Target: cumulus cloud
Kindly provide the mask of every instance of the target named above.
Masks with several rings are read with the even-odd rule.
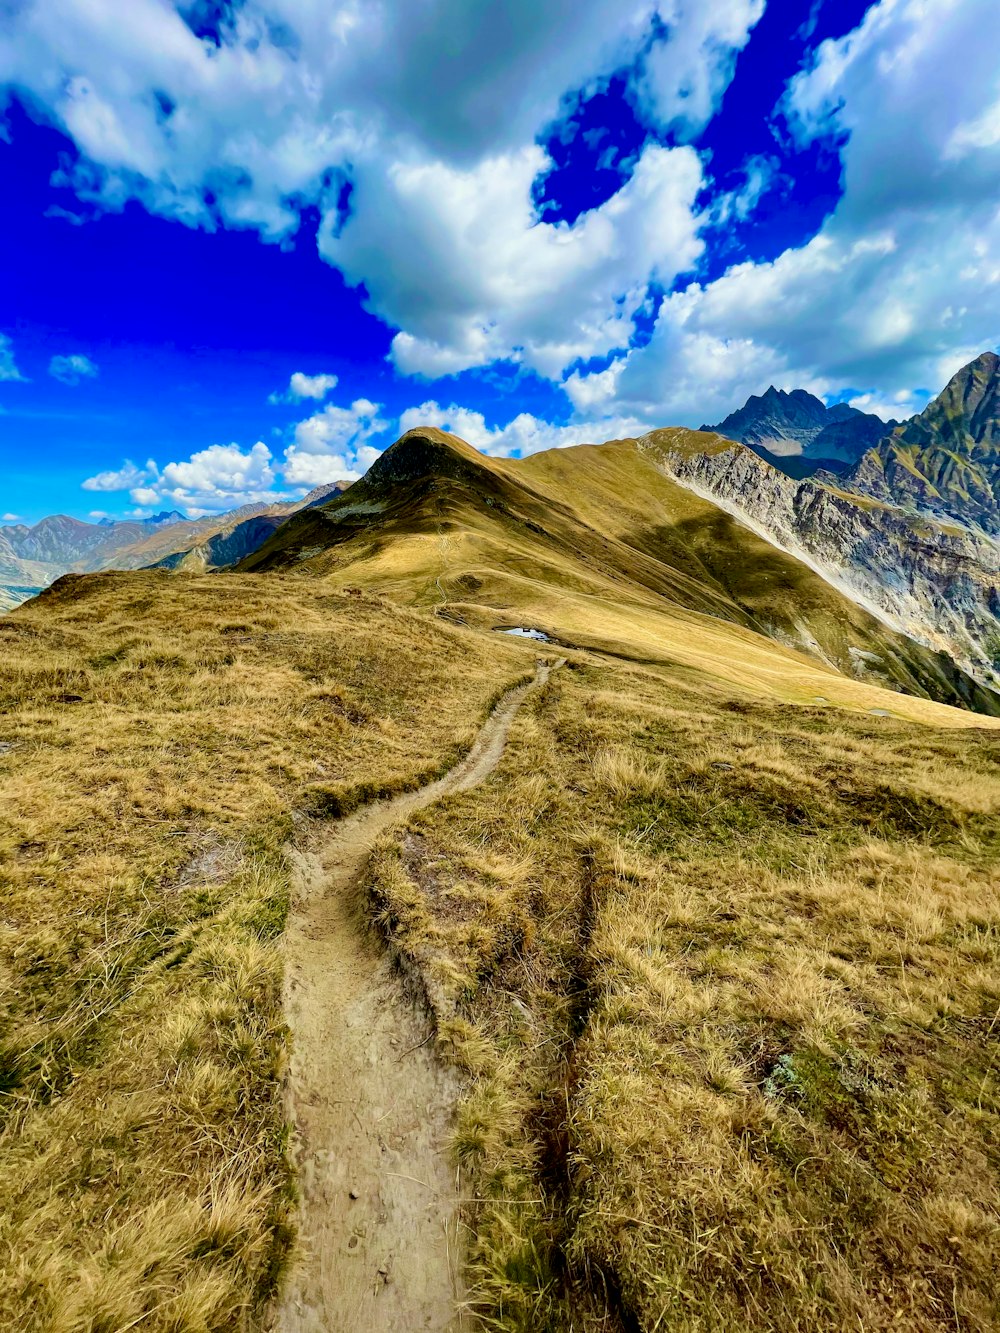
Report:
[[[637,88],[640,100],[656,121],[682,138],[691,138],[707,125],[732,77],[736,57],[764,12],[765,0],[712,0],[694,7],[675,0],[662,0],[657,9],[667,37],[653,43],[644,60]]]
[[[246,455],[235,445],[214,445],[193,455],[188,461],[170,463],[163,469],[162,480],[170,485],[200,490],[219,488],[242,491],[251,483],[269,484],[274,479],[269,465],[271,456],[270,451],[262,442],[257,442]]]
[[[49,362],[49,375],[62,383],[72,386],[78,385],[83,379],[92,379],[97,377],[99,370],[96,364],[83,354],[54,355]]]
[[[350,218],[335,232],[327,227],[320,236],[320,251],[354,283],[364,282],[374,309],[400,332],[391,349],[396,366],[406,373],[437,376],[512,357],[552,378],[573,362],[628,346],[651,280],[667,286],[695,264],[703,249],[695,200],[704,182],[699,158],[690,147],[668,149],[650,144],[643,151],[628,182],[602,206],[582,215],[573,225],[535,221],[530,186],[549,161],[538,144],[464,170],[439,163],[397,164],[389,173],[359,171]],[[419,264],[399,260],[406,255],[420,255]]]
[[[167,506],[184,510],[192,516],[221,512],[248,503],[273,502],[286,497],[274,489],[276,474],[270,450],[263,442],[258,442],[245,452],[236,444],[212,445],[191,455],[190,459],[169,462],[161,469],[153,458],[140,468],[127,459],[119,470],[101,472],[83,482],[83,489],[103,492],[128,491],[132,502],[144,509]]]
[[[158,470],[155,462],[151,458],[142,469],[127,459],[120,469],[103,471],[83,481],[82,488],[89,491],[111,492],[125,490],[141,485],[158,476]]]
[[[436,376],[510,357],[557,377],[575,360],[627,347],[650,282],[670,284],[696,262],[702,248],[694,200],[703,183],[699,159],[691,149],[647,146],[618,195],[570,226],[541,222],[532,207],[531,183],[549,164],[537,142],[559,116],[562,98],[624,67],[633,68],[637,96],[664,125],[692,134],[716,106],[764,0],[546,0],[512,0],[500,7],[449,0],[330,6],[310,0],[250,0],[223,8],[214,37],[195,37],[180,0],[132,0],[124,8],[103,0],[20,0],[0,34],[0,78],[74,141],[79,154],[58,179],[93,209],[122,209],[130,200],[191,226],[252,228],[271,241],[294,232],[303,206],[319,210],[322,253],[368,293],[372,310],[400,332],[392,349],[401,371]],[[344,184],[352,186],[348,216],[341,213]]]
[[[714,202],[713,219],[716,225],[722,225],[734,218],[743,221],[751,216],[763,196],[771,191],[782,179],[779,160],[773,155],[759,154],[747,159],[742,168],[743,181],[737,189],[720,195]]]
[[[292,485],[316,486],[341,479],[354,479],[364,473],[381,451],[369,443],[372,438],[382,435],[389,429],[389,422],[379,416],[381,406],[366,399],[356,399],[348,408],[331,404],[295,426],[294,441],[286,448],[281,468],[286,482]]]
[[[281,403],[296,403],[307,399],[322,400],[338,385],[338,377],[331,373],[324,373],[309,375],[302,372],[294,372],[290,378],[288,389],[284,391],[277,391],[269,396],[268,401],[273,405]]]
[[[20,372],[16,364],[12,341],[8,335],[0,334],[0,382],[24,382],[25,378]]]
[[[432,400],[403,411],[399,420],[400,433],[421,426],[435,426],[464,439],[482,452],[492,456],[523,457],[545,450],[632,436],[648,428],[635,418],[612,417],[601,420],[567,425],[555,425],[528,413],[521,413],[503,427],[489,428],[482,413],[452,404],[444,407]]]
[[[863,412],[876,415],[886,421],[893,420],[902,421],[921,411],[926,404],[926,396],[910,391],[900,391],[890,397],[884,397],[874,393],[864,393],[851,397],[848,401],[850,406]]]
[[[19,522],[20,516],[10,512],[0,515],[0,520],[7,522]]]
[[[130,200],[191,226],[249,228],[271,242],[288,238],[306,207],[320,215],[319,247],[395,331],[391,357],[401,373],[435,378],[508,358],[561,381],[580,414],[637,416],[651,422],[710,419],[772,382],[888,402],[915,386],[934,387],[962,353],[997,344],[1000,283],[1000,69],[990,40],[996,0],[879,0],[852,34],[822,44],[788,91],[781,110],[794,141],[823,142],[842,157],[844,196],[817,236],[766,263],[738,264],[714,282],[691,282],[710,225],[744,217],[776,179],[770,158],[749,162],[741,189],[701,212],[705,165],[689,145],[715,111],[765,0],[513,0],[502,6],[447,0],[329,5],[313,0],[249,0],[220,7],[216,36],[195,37],[180,0],[18,0],[0,31],[0,81],[74,141],[78,153],[60,177],[90,210],[122,209]],[[533,207],[532,185],[549,164],[541,144],[560,113],[561,99],[627,67],[634,103],[681,147],[645,146],[618,193],[570,224],[549,222]],[[651,291],[687,284],[663,301],[649,345],[629,351]],[[290,471],[314,471],[313,453],[296,439],[286,460]],[[357,469],[364,461],[349,441],[337,456]],[[590,376],[574,367],[594,357],[611,365]]]
[[[325,174],[368,152],[388,161],[421,149],[426,157],[464,165],[524,145],[557,114],[561,95],[630,60],[645,45],[653,19],[666,12],[679,39],[689,26],[704,27],[700,4],[639,0],[623,7],[618,0],[511,0],[501,8],[452,0],[329,5],[309,0],[250,0],[224,9],[214,39],[197,37],[183,17],[192,5],[146,0],[113,7],[108,0],[22,0],[9,17],[0,40],[0,81],[19,87],[74,139],[83,157],[83,172],[74,175],[82,193],[112,208],[135,196],[150,208],[199,226],[226,223],[252,227],[273,238],[286,233],[298,222],[288,197],[324,202]]]
[[[853,34],[820,45],[813,65],[792,82],[784,108],[798,139],[839,145],[843,166],[844,196],[817,236],[766,263],[739,263],[711,284],[692,284],[664,300],[649,345],[625,355],[613,377],[572,389],[599,401],[602,387],[615,393],[617,404],[659,422],[711,420],[770,383],[828,394],[851,388],[874,404],[907,404],[914,387],[937,390],[964,361],[1000,339],[1000,139],[982,131],[1000,89],[1000,72],[992,45],[982,40],[994,10],[988,0],[881,0]]]

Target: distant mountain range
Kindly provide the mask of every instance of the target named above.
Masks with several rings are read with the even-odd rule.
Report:
[[[817,397],[800,388],[787,393],[772,386],[762,395],[750,397],[744,405],[717,425],[702,425],[701,431],[717,433],[747,446],[788,475],[801,479],[821,469],[834,473],[845,473],[875,444],[898,425],[895,421],[886,422],[872,414],[866,414],[844,403],[828,407]]]
[[[115,569],[137,569],[151,566],[203,570],[230,565],[258,547],[278,526],[299,509],[317,505],[346,489],[350,482],[336,481],[316,488],[300,500],[286,503],[246,505],[226,513],[192,520],[173,510],[140,520],[102,520],[93,524],[64,515],[49,516],[32,526],[16,524],[0,528],[0,612],[22,603],[63,574]]]
[[[141,520],[102,520],[96,523],[90,523],[60,514],[47,517],[33,526],[18,524],[3,527],[0,534],[18,558],[38,563],[65,566],[67,571],[97,568],[120,551],[146,539],[153,531],[186,522],[185,516],[176,510]]]

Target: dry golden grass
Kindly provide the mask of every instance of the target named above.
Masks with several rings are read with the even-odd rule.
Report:
[[[438,1017],[439,1041],[470,1073],[455,1144],[471,1181],[475,1296],[487,1326],[511,1330],[976,1330],[1000,1329],[994,1270],[1000,1239],[1000,1066],[995,1053],[1000,1014],[1000,735],[990,729],[955,731],[731,698],[707,680],[697,689],[653,671],[582,661],[561,672],[516,727],[501,769],[487,787],[420,815],[400,842],[384,845],[372,870],[373,906],[384,928],[421,965]]]
[[[179,577],[133,574],[72,579],[0,623],[0,1328],[51,1333],[119,1333],[123,1330],[233,1330],[250,1327],[279,1274],[287,1246],[290,1191],[280,1090],[287,1041],[280,1009],[280,941],[288,895],[282,846],[307,814],[347,807],[371,791],[402,789],[447,766],[470,739],[492,697],[524,668],[516,646],[490,641],[488,654],[471,634],[380,602],[281,577]]]
[[[341,586],[362,583],[404,603],[436,607],[479,627],[522,623],[542,628],[561,643],[688,671],[694,681],[713,678],[754,697],[808,704],[818,700],[864,712],[875,708],[943,726],[982,726],[982,712],[998,713],[997,697],[960,679],[944,659],[887,628],[806,567],[666,477],[631,441],[547,451],[522,460],[487,459],[461,441],[432,430],[405,437],[394,449],[417,448],[422,435],[437,451],[433,459],[403,456],[400,476],[363,481],[333,505],[294,519],[247,562],[253,567],[290,569]],[[940,705],[975,698],[980,718]],[[680,430],[690,447],[702,448],[712,437]],[[719,448],[741,448],[714,436]]]
[[[565,459],[526,460],[515,491],[507,465],[491,464],[483,497],[435,480],[386,530],[366,510],[355,538],[299,562],[300,575],[100,575],[69,581],[0,623],[0,1106],[0,1327],[67,1333],[252,1329],[286,1259],[290,1193],[280,1092],[287,1042],[280,1011],[280,942],[288,894],[282,849],[299,823],[426,780],[467,746],[490,701],[529,665],[536,648],[482,632],[494,623],[536,623],[585,648],[520,717],[501,770],[484,788],[420,816],[404,838],[381,845],[371,867],[372,906],[383,928],[422,970],[441,1042],[471,1075],[455,1141],[473,1190],[475,1299],[487,1325],[519,1330],[949,1328],[999,1328],[988,1257],[996,1248],[998,957],[998,722],[849,678],[753,630],[758,616],[808,599],[830,647],[876,642],[914,688],[934,688],[934,671],[799,568],[733,541],[710,572],[721,530],[688,495],[636,481],[631,450],[611,445],[578,458],[581,512],[614,514],[600,532],[567,509]],[[351,590],[359,580],[417,609]],[[324,528],[317,514],[288,525]]]

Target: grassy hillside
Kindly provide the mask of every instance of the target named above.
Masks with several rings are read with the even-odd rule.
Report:
[[[424,973],[442,1050],[468,1077],[455,1140],[473,1204],[473,1297],[487,1328],[614,1333],[660,1330],[995,1330],[1000,1324],[993,1263],[999,1242],[1000,1082],[994,1039],[1000,1002],[1000,732],[960,731],[735,699],[708,681],[586,657],[572,659],[517,727],[500,771],[488,787],[416,817],[406,832],[383,845],[368,874],[371,906],[392,944]]]
[[[332,505],[294,517],[245,572],[198,576],[152,572],[69,576],[0,623],[0,1326],[42,1333],[258,1330],[292,1244],[282,1082],[289,1042],[281,1011],[281,942],[289,891],[285,851],[320,839],[325,823],[377,794],[415,787],[466,751],[492,700],[550,650],[493,633],[494,625],[539,624],[569,660],[518,723],[499,772],[481,789],[431,808],[381,847],[367,875],[372,918],[425,983],[441,1052],[467,1071],[455,1149],[468,1170],[474,1296],[486,1326],[529,1330],[943,1327],[1000,1328],[988,1271],[996,1245],[997,832],[1000,721],[845,675],[821,659],[876,644],[894,683],[932,692],[926,663],[834,592],[641,462],[629,441],[502,464],[425,431]]]
[[[492,460],[437,430],[413,431],[388,451],[363,480],[334,502],[295,517],[241,566],[246,570],[293,569],[351,587],[355,582],[478,625],[532,623],[564,643],[600,647],[637,658],[685,665],[775,697],[808,702],[819,696],[859,708],[879,706],[867,683],[998,714],[1000,699],[957,670],[948,659],[889,629],[802,564],[764,541],[710,503],[664,477],[631,440],[545,452],[523,460]],[[670,443],[700,450],[730,447],[727,441],[697,432],[674,431]],[[925,716],[926,710],[902,697],[890,706],[906,716]]]
[[[488,654],[462,630],[371,600],[292,580],[114,574],[69,576],[0,626],[0,1327],[61,1333],[104,1330],[232,1330],[251,1326],[284,1261],[289,1190],[280,1086],[287,1045],[280,1004],[280,952],[288,885],[282,847],[311,816],[417,782],[450,763],[469,741],[491,698],[524,668],[516,646],[491,642]]]

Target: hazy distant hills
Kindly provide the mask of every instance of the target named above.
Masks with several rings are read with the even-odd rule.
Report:
[[[173,510],[140,520],[102,520],[96,523],[90,523],[60,514],[47,517],[30,527],[20,523],[5,527],[2,534],[20,558],[59,566],[96,568],[122,550],[145,539],[151,532],[186,522],[183,514]]]
[[[316,488],[301,500],[275,504],[251,504],[217,515],[188,520],[177,511],[164,512],[143,520],[102,520],[93,524],[64,515],[49,516],[32,526],[17,524],[0,528],[0,611],[12,609],[63,574],[155,566],[201,570],[217,568],[233,563],[253,550],[296,510],[319,504],[347,488],[349,482],[339,480]]]
[[[781,470],[794,477],[810,475],[821,468],[834,472],[847,472],[867,450],[896,426],[894,421],[886,422],[874,415],[864,413],[843,403],[828,407],[817,397],[800,388],[787,393],[772,386],[762,395],[750,397],[743,407],[733,412],[717,425],[703,425],[701,431],[717,433],[748,446]]]

